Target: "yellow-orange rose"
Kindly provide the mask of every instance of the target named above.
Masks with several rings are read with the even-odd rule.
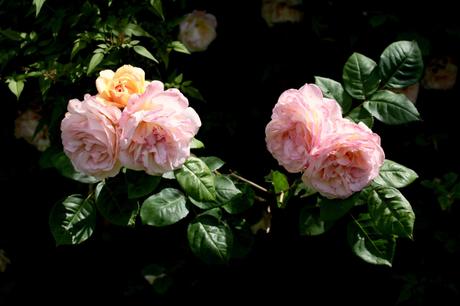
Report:
[[[142,94],[149,82],[145,80],[145,72],[140,68],[129,65],[123,65],[122,67],[118,68],[116,72],[109,70],[105,70],[101,71],[99,76],[96,81],[96,85],[98,92],[98,96],[118,107],[123,108],[126,106],[129,99],[133,94]]]

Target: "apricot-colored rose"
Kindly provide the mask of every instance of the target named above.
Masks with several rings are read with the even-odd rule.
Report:
[[[262,5],[261,14],[263,18],[270,27],[275,24],[288,22],[295,23],[302,21],[303,17],[303,12],[296,7],[302,3],[302,0],[263,0]]]
[[[41,116],[37,113],[29,109],[22,113],[16,118],[15,123],[15,128],[14,133],[16,138],[23,138],[29,143],[33,145],[40,151],[45,151],[50,145],[50,140],[48,134],[48,130],[47,126],[43,126],[40,131],[36,131],[39,125],[39,121],[41,120]]]
[[[361,123],[357,124],[345,119],[336,122],[335,132],[329,134],[324,138],[319,146],[314,148],[310,162],[302,177],[303,182],[308,186],[316,190],[322,195],[328,198],[346,198],[358,191],[369,185],[372,180],[378,175],[385,158],[384,152],[380,145],[380,137],[369,129],[365,124]]]
[[[201,11],[196,10],[191,13],[186,15],[185,19],[180,23],[180,29],[179,33],[178,38],[187,48],[190,52],[194,52],[203,51],[207,49],[209,45],[216,37],[216,33],[217,21],[214,15]]]
[[[101,179],[115,176],[119,171],[121,166],[118,160],[119,144],[119,137],[117,127],[121,114],[120,109],[108,103],[104,103],[95,97],[87,94],[82,102],[77,99],[70,100],[68,104],[68,111],[61,123],[61,136],[65,154],[69,157],[75,169],[78,171],[95,177]]]
[[[135,170],[143,170],[152,175],[158,175],[181,167],[190,154],[190,143],[201,125],[200,119],[196,112],[188,104],[188,100],[179,90],[175,89],[164,90],[163,82],[153,80],[147,88],[144,94],[133,96],[124,110],[120,122],[121,133],[120,148],[120,160],[125,167]]]
[[[333,122],[342,118],[340,107],[335,100],[324,98],[321,91],[316,85],[310,84],[306,84],[298,90],[292,89],[283,92],[273,110],[272,119],[265,128],[267,148],[277,161],[288,171],[293,173],[302,171],[307,167],[311,153],[314,147],[319,146],[323,137],[329,133],[333,127]]]
[[[101,71],[96,81],[96,85],[98,92],[98,96],[118,107],[121,108],[125,107],[131,95],[136,94],[140,94],[144,92],[146,87],[150,82],[145,81],[145,72],[140,68],[134,67],[130,65],[123,65],[114,72],[111,70],[105,70]]]
[[[426,67],[424,77],[422,81],[422,84],[425,89],[447,90],[453,88],[456,82],[458,68],[454,61],[452,57],[446,56],[432,59]]]

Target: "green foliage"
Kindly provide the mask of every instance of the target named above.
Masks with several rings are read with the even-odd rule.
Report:
[[[188,228],[188,239],[190,247],[194,254],[207,263],[212,264],[226,263],[230,259],[233,243],[233,236],[232,232],[227,224],[221,220],[208,214],[207,214],[196,217],[198,218],[191,222]]]
[[[344,65],[343,72],[343,76],[344,86],[346,90],[353,98],[363,100],[368,97],[377,90],[380,82],[378,72],[376,69],[377,65],[373,60],[359,53],[353,53]]]
[[[76,244],[80,244],[89,238],[93,233],[96,223],[96,211],[93,199],[91,197],[85,199],[80,195],[70,195],[62,202],[56,203],[51,211],[49,219],[49,225],[52,233],[57,245]]]
[[[456,201],[460,200],[460,181],[458,181],[458,174],[451,172],[445,174],[442,178],[435,178],[432,180],[422,180],[421,185],[433,191],[437,201],[443,211],[450,211],[451,207]]]
[[[175,171],[175,177],[182,188],[189,196],[198,201],[214,201],[216,198],[216,189],[213,175],[207,165],[197,157],[190,157],[181,168]]]
[[[315,84],[319,86],[322,91],[324,96],[335,100],[341,105],[342,113],[346,113],[350,110],[352,99],[349,94],[345,91],[340,83],[334,80],[327,78],[315,76]]]
[[[186,217],[189,212],[186,206],[186,198],[179,190],[172,188],[165,188],[157,194],[155,194],[146,199],[142,205],[140,212],[140,216],[143,223],[154,226],[164,226],[173,224]]]
[[[398,188],[402,188],[410,184],[418,178],[418,176],[416,172],[408,168],[393,161],[386,159],[380,170],[379,175],[374,179],[374,183],[384,186]]]

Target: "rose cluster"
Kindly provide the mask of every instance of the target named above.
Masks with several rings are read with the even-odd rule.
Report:
[[[288,171],[292,173],[302,172],[302,181],[308,186],[316,190],[322,195],[328,198],[346,198],[367,186],[378,175],[385,158],[384,152],[380,145],[380,137],[374,133],[362,122],[358,124],[342,117],[341,108],[335,100],[324,98],[320,88],[312,84],[306,84],[298,90],[292,89],[283,92],[273,110],[271,120],[266,127],[266,141],[268,150],[280,164]]]
[[[115,176],[124,167],[135,170],[142,170],[151,175],[159,175],[178,168],[186,161],[190,154],[190,143],[201,125],[200,119],[194,109],[188,106],[188,99],[177,89],[170,89],[164,90],[163,82],[157,81],[149,82],[145,80],[145,73],[142,69],[128,65],[124,65],[115,72],[110,70],[101,71],[96,83],[98,94],[93,96],[86,94],[83,100],[73,99],[69,101],[67,111],[61,123],[61,135],[64,152],[70,159],[74,167],[78,171],[101,179]]]

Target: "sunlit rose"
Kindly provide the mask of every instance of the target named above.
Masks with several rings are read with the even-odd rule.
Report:
[[[130,65],[123,65],[122,67],[118,68],[116,72],[109,70],[105,70],[101,71],[96,81],[96,85],[98,92],[98,96],[107,101],[120,108],[125,107],[131,94],[142,94],[149,82],[145,80],[145,72],[140,68],[134,67]]]
[[[216,33],[217,21],[214,15],[207,13],[203,11],[196,10],[191,13],[186,15],[185,19],[180,23],[180,30],[178,38],[187,48],[191,52],[203,51],[207,49],[209,45],[216,37]]]
[[[119,137],[117,127],[121,114],[120,109],[108,103],[104,103],[94,97],[95,96],[85,95],[84,100],[80,101],[77,99],[70,100],[68,104],[68,111],[61,123],[61,136],[65,154],[69,157],[75,169],[78,171],[95,177],[101,179],[115,176],[119,171],[121,166],[118,160],[119,144]]]
[[[164,90],[163,82],[153,81],[147,88],[144,94],[133,96],[124,110],[120,121],[121,135],[121,144],[120,159],[125,167],[135,170],[143,170],[152,175],[159,175],[178,168],[186,161],[190,154],[190,143],[201,125],[200,119],[196,112],[189,106],[187,98],[177,89]]]
[[[452,57],[448,56],[443,57],[435,58],[430,61],[426,67],[424,77],[422,81],[422,84],[425,89],[430,89],[445,90],[452,89],[456,83],[457,76],[457,72],[458,68]]]
[[[50,141],[48,135],[48,131],[47,126],[42,126],[38,132],[37,130],[41,117],[39,114],[29,109],[22,113],[16,118],[15,123],[15,128],[14,133],[16,138],[23,138],[29,143],[33,145],[40,151],[45,151],[50,145]]]
[[[321,91],[316,85],[311,84],[307,84],[298,90],[292,89],[283,92],[273,110],[272,117],[265,130],[266,136],[267,149],[282,166],[288,171],[293,173],[301,171],[307,167],[312,149],[320,144],[322,138],[331,131],[333,122],[341,118],[341,112],[340,107],[335,100],[324,98]]]
[[[304,13],[297,7],[303,2],[300,0],[264,0],[262,3],[261,14],[263,18],[269,26],[273,26],[274,24],[290,22],[293,23],[297,23],[303,20]]]
[[[345,119],[336,122],[336,128],[335,132],[328,134],[323,140],[320,146],[316,147],[312,153],[312,158],[302,177],[303,182],[308,186],[311,187],[327,198],[347,198],[355,192],[359,191],[370,184],[373,179],[378,175],[385,158],[384,152],[380,144],[380,137],[369,129],[365,124],[361,123],[357,124]]]

